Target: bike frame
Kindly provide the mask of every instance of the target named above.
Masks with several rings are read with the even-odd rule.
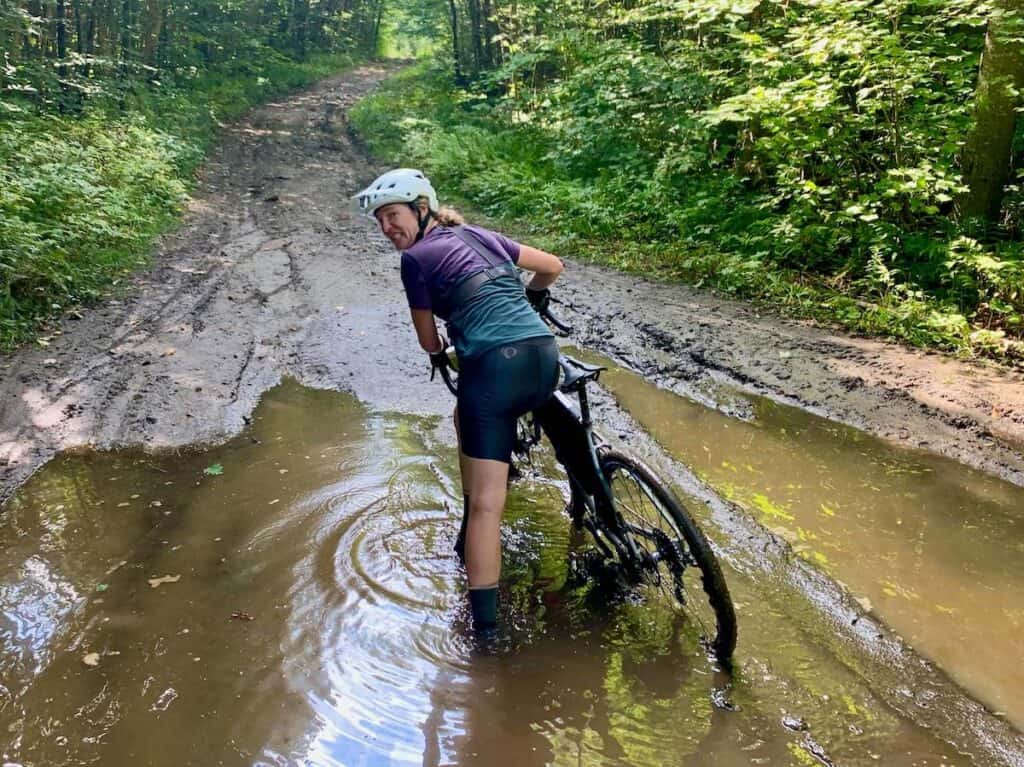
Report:
[[[601,470],[598,451],[601,444],[593,431],[586,389],[584,381],[576,391],[580,412],[578,416],[564,392],[556,391],[547,402],[532,412],[532,416],[551,442],[558,460],[565,469],[571,486],[573,501],[581,500],[592,515],[581,515],[580,519],[607,556],[615,555],[620,562],[640,562],[642,557],[630,535],[620,535],[627,527],[615,511],[612,491]],[[603,523],[599,528],[596,523],[597,519]]]

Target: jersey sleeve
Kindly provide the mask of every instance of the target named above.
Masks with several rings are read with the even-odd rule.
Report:
[[[423,309],[432,310],[433,308],[427,285],[421,270],[415,260],[407,253],[403,253],[401,259],[401,277],[410,309]]]

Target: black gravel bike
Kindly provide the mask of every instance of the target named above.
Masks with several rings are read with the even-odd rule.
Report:
[[[703,646],[724,664],[729,664],[737,639],[735,612],[721,568],[702,530],[668,487],[638,460],[613,449],[593,430],[587,388],[606,368],[590,365],[561,354],[562,383],[546,404],[520,419],[515,453],[522,461],[546,435],[566,473],[572,493],[567,509],[575,525],[590,532],[598,556],[632,589],[684,613],[698,631]],[[443,365],[437,368],[452,394],[457,393],[457,367]],[[566,334],[572,329],[544,308],[539,313],[551,326]]]

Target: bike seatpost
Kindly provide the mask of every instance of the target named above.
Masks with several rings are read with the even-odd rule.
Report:
[[[588,431],[592,424],[590,416],[589,402],[588,402],[586,386],[585,384],[578,388],[578,396],[580,404],[580,412],[582,424]]]

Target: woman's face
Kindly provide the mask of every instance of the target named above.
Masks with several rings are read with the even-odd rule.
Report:
[[[419,223],[412,209],[406,203],[393,203],[377,209],[374,214],[378,221],[382,232],[392,243],[396,250],[404,250],[414,245],[419,229]]]

